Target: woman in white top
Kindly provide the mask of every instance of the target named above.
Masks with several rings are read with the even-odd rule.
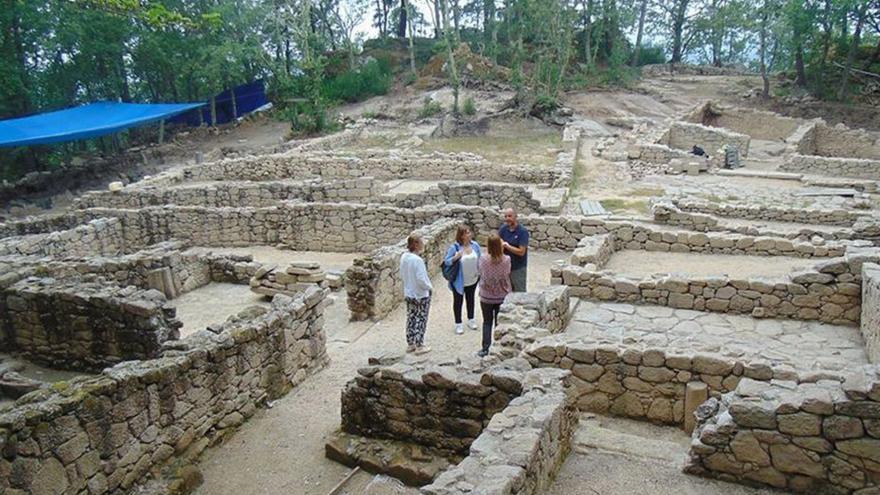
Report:
[[[456,235],[456,241],[449,247],[443,263],[448,267],[458,263],[458,270],[456,278],[448,283],[449,287],[453,294],[453,310],[455,322],[455,333],[460,334],[464,333],[461,313],[463,303],[466,299],[467,305],[468,327],[473,330],[477,330],[477,324],[475,318],[475,293],[479,279],[478,262],[481,252],[479,244],[472,239],[472,233],[469,227],[461,224],[458,228]]]
[[[403,281],[405,299],[407,307],[406,336],[408,346],[407,352],[425,353],[431,350],[424,343],[424,337],[426,329],[433,287],[424,262],[420,255],[424,248],[424,244],[420,236],[414,233],[408,237],[407,242],[408,251],[402,255],[400,263],[400,274]]]

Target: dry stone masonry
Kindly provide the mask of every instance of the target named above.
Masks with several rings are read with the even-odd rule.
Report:
[[[253,415],[267,401],[278,398],[327,362],[322,316],[327,291],[314,287],[295,299],[276,295],[271,308],[258,317],[238,320],[213,331],[204,330],[175,343],[155,359],[125,362],[108,369],[97,377],[80,379],[26,396],[16,408],[0,410],[0,444],[4,445],[0,463],[0,488],[6,493],[103,493],[129,490],[152,470],[182,457],[191,458]]]

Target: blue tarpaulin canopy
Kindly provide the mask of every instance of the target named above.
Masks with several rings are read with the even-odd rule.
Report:
[[[162,120],[204,105],[204,103],[170,104],[144,104],[105,102],[98,102],[59,111],[46,113],[20,118],[0,121],[0,147],[8,147],[55,143],[96,137],[114,133],[126,129]]]

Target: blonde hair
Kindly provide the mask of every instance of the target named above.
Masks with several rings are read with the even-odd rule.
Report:
[[[463,240],[465,235],[471,231],[469,227],[465,224],[463,224],[458,227],[455,239],[459,244],[463,245]]]
[[[496,232],[492,232],[488,237],[487,246],[489,254],[493,261],[500,261],[503,256],[503,251],[501,239]]]
[[[407,249],[411,252],[415,252],[417,245],[421,242],[421,238],[420,234],[416,233],[412,233],[407,239]]]

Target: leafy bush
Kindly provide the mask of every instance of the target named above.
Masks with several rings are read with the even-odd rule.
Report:
[[[666,57],[662,46],[650,45],[646,45],[640,49],[638,65],[640,66],[654,64],[662,64],[666,62]]]
[[[391,86],[392,78],[388,66],[377,60],[372,60],[362,66],[352,70],[346,71],[324,81],[322,92],[324,98],[329,101],[356,102],[374,96],[386,94]]]
[[[548,114],[560,106],[557,96],[542,92],[538,94],[531,108],[531,114],[537,116]]]
[[[442,112],[442,107],[439,102],[434,101],[431,97],[425,97],[423,101],[423,105],[418,114],[418,118],[427,118],[438,114]]]
[[[473,98],[469,96],[464,100],[462,108],[462,112],[466,115],[471,116],[475,115],[477,113],[477,109]]]

